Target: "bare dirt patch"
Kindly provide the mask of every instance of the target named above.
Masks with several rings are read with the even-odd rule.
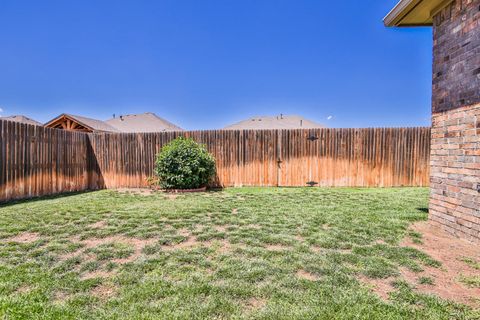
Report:
[[[315,253],[319,253],[323,251],[323,248],[318,246],[311,246],[310,249]]]
[[[163,245],[161,248],[166,251],[172,251],[180,249],[184,249],[191,248],[197,246],[198,246],[202,243],[198,241],[197,241],[196,237],[192,236],[189,236],[186,240],[177,244]]]
[[[385,301],[389,299],[389,293],[393,292],[395,290],[393,286],[391,284],[394,280],[394,278],[378,279],[374,279],[368,278],[364,276],[359,276],[358,279],[361,283],[365,284],[368,287]]]
[[[32,243],[37,241],[40,240],[40,237],[38,233],[37,233],[23,232],[25,233],[21,233],[13,237],[6,239],[7,242],[26,243]]]
[[[108,278],[114,275],[114,272],[111,272],[98,270],[97,271],[89,272],[86,273],[81,276],[81,280],[85,280],[97,278]]]
[[[256,310],[261,309],[266,306],[266,301],[265,299],[257,298],[249,298],[245,304],[245,308],[249,311],[253,311]]]
[[[320,253],[324,252],[333,253],[350,254],[352,253],[352,249],[337,249],[325,248],[315,245],[311,246],[310,245],[310,250],[314,252],[315,253]]]
[[[111,236],[103,238],[92,238],[86,239],[81,242],[86,249],[93,248],[103,244],[112,243],[123,243],[131,245],[137,249],[143,249],[144,246],[154,243],[157,239],[143,239],[127,237],[119,235],[117,236]]]
[[[238,215],[238,210],[239,209],[236,208],[232,209],[232,214],[236,215],[237,213]]]
[[[165,197],[170,200],[174,200],[178,198],[178,195],[176,194],[171,193],[167,193],[163,195],[165,196]]]
[[[102,300],[106,300],[116,295],[118,288],[112,285],[111,285],[101,284],[103,285],[96,286],[91,292],[92,295]]]
[[[305,242],[305,238],[300,235],[296,235],[295,238],[296,241],[301,242]]]
[[[314,281],[318,280],[318,277],[315,275],[302,269],[299,269],[296,274],[298,278],[305,279],[305,280]]]
[[[52,299],[55,304],[62,304],[66,302],[69,298],[70,296],[67,292],[63,291],[56,291],[53,296],[53,299]]]
[[[71,239],[71,241],[79,243],[83,246],[76,251],[65,254],[59,257],[62,260],[66,260],[78,256],[82,255],[86,250],[94,248],[104,244],[113,243],[121,243],[126,244],[132,247],[134,251],[129,257],[110,260],[113,262],[120,264],[124,264],[135,261],[140,257],[145,246],[155,243],[156,239],[143,239],[127,237],[118,235],[119,236],[113,236],[102,238],[91,238],[80,241],[76,237]]]
[[[89,228],[92,229],[103,229],[107,226],[107,222],[102,220],[89,225]]]
[[[231,245],[228,241],[224,240],[221,241],[221,246],[219,247],[218,252],[222,254],[230,251],[231,249]]]
[[[402,246],[412,247],[424,252],[434,259],[442,263],[442,268],[425,267],[424,272],[418,273],[414,273],[406,269],[401,270],[402,277],[408,282],[415,285],[418,291],[436,295],[446,299],[475,306],[480,306],[479,302],[471,299],[475,297],[480,297],[480,288],[470,288],[460,283],[458,280],[459,275],[478,275],[478,271],[461,260],[465,257],[476,259],[480,259],[480,250],[477,245],[468,242],[450,235],[439,228],[432,226],[427,222],[415,223],[410,227],[412,230],[422,234],[422,243],[414,243],[411,239],[407,238],[402,242]],[[418,277],[430,277],[434,279],[434,285],[418,284]]]
[[[79,249],[77,250],[63,254],[58,257],[60,261],[63,261],[71,259],[81,255],[81,254],[83,250],[81,249]]]
[[[269,251],[273,251],[277,252],[289,250],[290,248],[290,247],[280,244],[271,244],[264,247]]]
[[[30,292],[32,290],[30,286],[26,285],[24,285],[20,286],[20,287],[16,289],[16,293],[23,294]]]
[[[176,232],[180,235],[184,237],[188,237],[192,235],[191,234],[190,232],[187,228],[184,228],[180,229]]]
[[[232,246],[231,246],[230,242],[224,239],[220,240],[207,241],[203,242],[203,245],[208,248],[214,247],[218,253],[222,254],[230,251]]]
[[[214,227],[217,232],[219,232],[223,233],[227,231],[228,226],[224,225],[218,225]]]
[[[116,192],[127,194],[132,194],[145,196],[149,196],[153,194],[155,192],[151,189],[145,188],[120,188],[115,190],[118,191]]]

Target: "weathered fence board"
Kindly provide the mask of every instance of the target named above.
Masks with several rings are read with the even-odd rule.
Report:
[[[320,186],[382,186],[428,186],[429,177],[430,128],[326,129],[291,130],[227,131],[222,130],[156,133],[101,133],[89,134],[45,128],[0,120],[0,201],[89,189],[129,187],[145,187],[147,178],[153,175],[155,156],[165,144],[179,136],[190,137],[206,146],[216,159],[217,167],[217,184],[224,186],[305,186],[309,183]]]
[[[88,136],[84,134],[53,129],[7,121],[0,121],[0,201],[55,194],[63,192],[79,191],[88,189],[87,145],[88,141]]]

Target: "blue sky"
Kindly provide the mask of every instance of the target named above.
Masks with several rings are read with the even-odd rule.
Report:
[[[0,107],[3,111],[0,115],[23,114],[44,122],[63,112],[104,119],[113,115],[151,111],[187,129],[218,128],[254,115],[298,114],[333,127],[413,126],[430,124],[432,37],[430,28],[388,29],[383,26],[382,18],[395,4],[397,0],[358,1],[282,0],[62,0],[1,0],[0,5]]]

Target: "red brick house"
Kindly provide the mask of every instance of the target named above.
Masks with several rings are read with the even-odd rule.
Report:
[[[384,21],[387,26],[401,27],[412,26],[433,26],[433,74],[431,180],[430,221],[456,236],[480,243],[480,0],[401,0],[395,8],[386,16]]]

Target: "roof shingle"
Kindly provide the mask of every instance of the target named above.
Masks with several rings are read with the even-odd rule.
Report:
[[[42,126],[42,123],[27,117],[23,115],[11,115],[13,116],[2,117],[0,118],[1,120],[5,120],[17,122],[22,123],[33,125]]]
[[[223,129],[226,130],[256,130],[279,129],[304,129],[325,128],[325,126],[314,122],[297,115],[280,115],[278,116],[259,116],[250,118],[228,126]]]
[[[166,120],[159,117],[153,113],[148,112],[143,114],[123,115],[106,121],[107,124],[115,128],[119,131],[124,132],[155,132],[178,131],[183,131],[183,129]]]
[[[64,114],[67,116],[72,118],[81,124],[86,126],[94,130],[95,131],[114,132],[118,132],[120,130],[118,130],[112,126],[105,122],[100,120],[94,119],[76,115],[68,114]]]

